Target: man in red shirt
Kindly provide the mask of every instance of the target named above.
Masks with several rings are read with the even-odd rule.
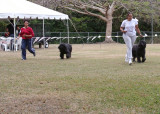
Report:
[[[28,51],[34,55],[35,56],[36,55],[35,50],[36,49],[32,48],[32,38],[34,35],[34,33],[31,27],[27,26],[29,25],[29,23],[26,19],[24,22],[24,27],[22,28],[21,29],[19,36],[23,37],[22,38],[22,47],[21,45],[22,53],[22,60],[26,60],[26,48],[28,45]]]

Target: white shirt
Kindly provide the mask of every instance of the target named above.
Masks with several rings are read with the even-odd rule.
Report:
[[[135,19],[130,20],[132,21],[128,21],[127,19],[123,21],[121,25],[121,27],[124,27],[124,31],[128,31],[126,33],[126,35],[131,36],[137,35],[136,34],[136,30],[135,26],[138,25],[138,21]]]

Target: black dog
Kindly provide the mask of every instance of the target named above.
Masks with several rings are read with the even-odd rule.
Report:
[[[132,50],[133,58],[133,62],[135,62],[136,57],[137,59],[137,61],[138,63],[145,62],[146,58],[145,59],[145,54],[146,42],[142,40],[139,42],[139,44],[133,46]],[[142,56],[142,60],[141,62],[141,58]]]
[[[72,46],[69,44],[61,43],[63,44],[60,44],[58,48],[59,48],[60,52],[60,58],[63,59],[64,59],[64,54],[66,54],[66,58],[69,59],[67,58],[71,58]]]

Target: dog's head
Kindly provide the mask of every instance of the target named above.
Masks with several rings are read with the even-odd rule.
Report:
[[[138,45],[139,48],[146,48],[146,42],[143,40],[141,40]]]
[[[65,44],[61,43],[63,44],[60,44],[58,48],[60,51],[60,52],[66,50],[66,48]]]

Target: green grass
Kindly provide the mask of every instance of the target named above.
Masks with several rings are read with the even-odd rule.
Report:
[[[37,55],[35,58],[28,52],[26,61],[22,61],[20,52],[6,52],[0,51],[0,113],[38,113],[93,113],[97,114],[106,113],[160,113],[160,45],[147,45],[146,63],[141,64],[135,63],[131,66],[124,62],[124,57],[126,50],[125,45],[115,44],[93,44],[91,45],[73,45],[73,49],[72,58],[67,60],[68,59],[60,60],[59,58],[58,45],[51,45],[49,49],[36,49]]]

